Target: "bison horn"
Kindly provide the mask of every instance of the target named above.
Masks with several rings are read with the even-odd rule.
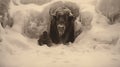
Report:
[[[55,16],[56,14],[56,13],[55,9],[51,9],[50,8],[49,13],[51,16]]]

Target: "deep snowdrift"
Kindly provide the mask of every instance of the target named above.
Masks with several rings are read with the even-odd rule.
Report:
[[[76,0],[75,1],[78,5],[80,2],[81,12],[83,12],[84,19],[88,26],[86,26],[82,27],[84,31],[83,31],[81,35],[79,35],[74,43],[68,46],[61,44],[57,46],[50,47],[50,48],[46,46],[38,46],[37,41],[37,39],[32,39],[23,34],[24,22],[31,21],[31,19],[29,19],[31,15],[30,14],[36,15],[38,13],[37,12],[41,14],[41,16],[43,16],[41,13],[47,5],[48,5],[52,2],[46,4],[42,6],[38,6],[33,4],[23,5],[16,6],[11,3],[10,10],[11,17],[13,17],[15,22],[13,28],[10,28],[8,27],[4,29],[0,26],[0,67],[74,67],[72,66],[77,67],[120,67],[120,42],[120,23],[117,23],[113,25],[110,25],[106,22],[108,22],[108,19],[104,16],[100,14],[98,14],[95,10],[95,6],[96,0],[86,0],[82,1]],[[44,24],[37,28],[38,29],[42,32],[43,31],[42,28],[44,28],[46,24]],[[91,24],[92,27],[88,28],[89,24]],[[86,11],[90,16],[86,15]],[[36,27],[34,24],[31,26]],[[80,26],[82,25],[78,22],[77,23],[81,25]],[[77,27],[78,29],[80,28],[78,27]],[[85,15],[84,13],[85,11]]]

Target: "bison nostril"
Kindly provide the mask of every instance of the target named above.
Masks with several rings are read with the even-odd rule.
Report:
[[[60,32],[61,31],[64,31],[64,27],[59,27]]]

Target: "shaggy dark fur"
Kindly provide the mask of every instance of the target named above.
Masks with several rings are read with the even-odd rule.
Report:
[[[45,30],[42,35],[39,37],[38,43],[41,47],[42,46],[45,44],[50,47],[51,45],[52,47],[51,42],[51,41],[49,37],[47,32]]]
[[[74,42],[75,38],[74,33],[75,32],[74,29],[74,22],[76,18],[77,17],[69,16],[70,15],[65,13],[64,16],[60,17],[61,16],[55,15],[57,16],[52,16],[50,28],[50,37],[53,43],[57,44],[61,43],[65,44],[69,42]],[[65,27],[66,27],[64,32],[62,36],[60,36],[58,31],[57,24],[59,24],[61,19],[62,17],[63,22],[65,22]]]
[[[58,44],[63,44],[67,45],[70,41],[71,42],[73,43],[76,37],[75,34],[75,28],[74,26],[76,18],[79,16],[79,9],[75,3],[67,2],[65,3],[61,2],[57,2],[52,5],[51,6],[49,10],[50,24],[48,28],[49,28],[48,33],[49,34],[43,33],[44,34],[40,36],[43,36],[39,38],[41,39],[38,40],[38,42],[40,45],[45,44],[49,45],[49,43],[51,47],[51,43]]]

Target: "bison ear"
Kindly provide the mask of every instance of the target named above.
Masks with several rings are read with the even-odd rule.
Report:
[[[51,24],[54,24],[56,20],[56,16],[51,16]]]
[[[74,20],[76,18],[73,16],[69,16],[69,19]]]

